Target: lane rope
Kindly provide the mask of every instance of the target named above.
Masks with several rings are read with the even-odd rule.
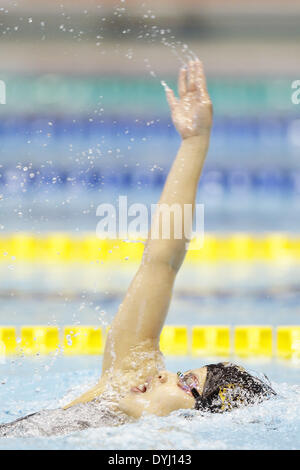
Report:
[[[8,263],[29,262],[54,264],[59,263],[93,263],[105,264],[110,263],[119,264],[132,262],[137,263],[141,261],[144,248],[144,239],[98,239],[93,231],[77,237],[67,233],[49,233],[39,236],[29,233],[21,233],[9,234],[0,236],[0,263]],[[281,233],[260,234],[237,233],[222,235],[216,235],[208,233],[204,235],[204,241],[200,238],[193,239],[190,244],[186,259],[186,263],[242,262],[254,262],[261,261],[272,262],[281,261],[293,263],[300,263],[300,237]]]
[[[221,325],[195,325],[190,327],[183,325],[168,325],[163,328],[160,341],[160,348],[165,355],[184,356],[188,355],[195,356],[225,356],[281,358],[296,360],[300,360],[300,326],[280,326],[274,327],[266,325],[237,326],[233,327]],[[53,354],[76,355],[97,355],[102,354],[108,328],[74,325],[61,327],[55,326],[0,326],[0,356],[13,355],[34,355]]]
[[[134,168],[129,168],[115,172],[95,167],[87,171],[62,168],[58,167],[42,168],[33,166],[29,167],[25,165],[18,168],[6,167],[0,168],[0,188],[7,194],[22,194],[26,191],[40,191],[51,188],[58,189],[69,189],[80,188],[94,190],[105,187],[137,188],[141,185],[152,188],[161,188],[167,176],[166,171],[158,171],[148,172],[138,171]],[[292,194],[300,194],[300,169],[291,168],[283,170],[273,169],[226,169],[218,167],[205,169],[199,184],[199,189],[209,190],[212,185],[222,191],[230,193],[239,192],[262,192],[279,191]]]

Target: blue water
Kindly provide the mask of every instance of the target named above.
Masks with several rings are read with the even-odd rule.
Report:
[[[147,416],[135,423],[126,424],[121,428],[102,427],[49,438],[18,438],[0,439],[0,449],[222,449],[296,449],[300,447],[300,366],[299,362],[273,360],[248,360],[232,357],[233,361],[244,365],[248,370],[267,374],[278,394],[277,399],[220,416],[195,417],[191,420],[185,419],[179,410],[168,417],[160,418]],[[300,310],[300,293],[297,286],[300,268],[295,265],[219,265],[184,266],[178,278],[167,322],[173,324],[269,324],[275,326],[281,324],[299,324]],[[71,266],[32,267],[17,265],[12,269],[2,264],[0,271],[1,287],[1,323],[18,325],[27,324],[108,324],[113,317],[136,268],[133,264],[117,270],[92,266],[84,268]],[[8,422],[22,416],[39,410],[56,408],[84,391],[97,381],[101,368],[101,357],[46,357],[7,359],[6,363],[0,365],[0,422]],[[167,368],[175,372],[222,360],[217,358],[166,357]]]
[[[16,138],[11,134],[2,142],[1,155],[3,179],[0,183],[0,198],[1,210],[0,233],[28,231],[38,234],[42,232],[64,230],[76,236],[87,230],[94,232],[97,224],[96,207],[103,202],[116,202],[119,195],[128,195],[128,204],[138,202],[148,204],[157,202],[163,179],[156,180],[150,171],[155,163],[163,167],[161,173],[164,178],[178,146],[178,138],[165,129],[162,135],[151,130],[145,142],[141,133],[132,143],[130,134],[116,140],[115,132],[109,129],[109,135],[100,138],[94,133],[87,137],[69,135],[59,141],[54,139],[44,148],[40,138],[28,143],[28,136]],[[62,437],[14,439],[0,439],[0,449],[300,449],[300,363],[269,360],[257,362],[233,359],[247,368],[267,374],[278,394],[277,398],[249,408],[237,410],[229,414],[185,419],[179,411],[165,418],[147,417],[119,428],[90,429]],[[205,204],[205,232],[299,232],[300,226],[298,141],[292,142],[288,125],[283,136],[275,130],[262,128],[259,135],[238,136],[239,130],[228,135],[228,126],[220,128],[217,123],[197,201]],[[179,274],[167,322],[173,324],[262,324],[277,325],[300,324],[299,266],[287,263],[231,265],[214,265],[184,266]],[[108,266],[57,265],[52,267],[24,265],[11,258],[7,264],[0,264],[0,294],[1,324],[20,326],[26,324],[83,324],[106,325],[110,322],[137,267],[122,260],[117,271]],[[0,424],[45,408],[55,408],[84,391],[99,378],[102,358],[92,357],[80,358],[50,357],[10,359],[0,366]],[[223,358],[167,358],[167,366],[171,371],[183,370],[218,361]],[[90,148],[95,160],[90,172],[83,177],[83,184],[61,183],[51,178],[64,178],[62,171],[75,178],[87,165]],[[44,172],[36,185],[29,182],[24,166],[31,162],[35,169],[43,162]],[[103,186],[94,171],[101,171],[107,178]],[[242,172],[240,183],[235,180],[235,170]],[[101,157],[96,151],[101,143],[104,152]],[[127,182],[127,173],[132,175],[131,181]]]
[[[191,412],[193,418],[187,421],[179,410],[164,418],[145,416],[141,420],[115,428],[107,427],[86,430],[52,438],[10,438],[0,439],[0,449],[221,449],[300,449],[300,420],[299,416],[300,396],[300,367],[287,362],[264,361],[256,362],[243,360],[239,362],[250,370],[267,374],[278,394],[276,398],[264,403],[222,415],[211,415],[199,417],[196,412]],[[25,414],[48,408],[55,408],[67,401],[67,397],[76,396],[98,380],[102,360],[96,357],[78,358],[49,358],[21,359],[1,365],[0,398],[1,396],[0,422],[8,422]],[[167,358],[167,366],[171,371],[184,370],[212,362],[212,358],[193,359],[189,358]]]
[[[300,323],[300,292],[298,280],[300,275],[300,266],[296,264],[282,263],[258,264],[226,263],[190,265],[186,262],[177,277],[173,299],[166,322],[173,324],[227,324],[231,325],[244,324],[294,325]],[[9,325],[40,324],[52,324],[63,325],[76,323],[81,324],[106,324],[110,323],[120,304],[128,286],[138,266],[123,260],[116,269],[111,265],[64,265],[42,266],[21,264],[11,260],[11,264],[0,264],[0,280],[1,324]]]
[[[17,191],[2,197],[1,205],[0,234],[15,231],[32,231],[36,233],[51,231],[67,231],[76,236],[80,236],[81,232],[91,231],[95,234],[97,225],[101,218],[96,216],[96,210],[99,205],[105,203],[113,204],[118,214],[119,196],[127,196],[128,208],[134,203],[145,204],[150,215],[151,204],[158,202],[162,187],[154,187],[137,184],[132,188],[115,185],[88,191],[78,187],[58,190],[52,186],[40,192],[30,191],[21,194]],[[259,233],[277,231],[277,232],[296,233],[300,232],[300,215],[299,192],[292,194],[266,188],[253,191],[246,188],[234,189],[227,191],[222,185],[216,182],[206,184],[201,187],[197,196],[197,203],[204,205],[204,226],[205,232],[244,232]],[[128,218],[129,222],[134,218]]]

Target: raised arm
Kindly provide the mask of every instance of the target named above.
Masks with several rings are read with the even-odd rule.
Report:
[[[182,138],[180,149],[170,171],[157,208],[145,248],[142,262],[131,284],[112,324],[107,338],[103,362],[103,374],[110,368],[122,368],[123,359],[130,353],[131,349],[140,344],[147,343],[150,348],[159,349],[159,337],[167,314],[176,275],[184,259],[188,241],[184,234],[184,224],[187,229],[187,223],[192,231],[192,220],[184,220],[184,206],[189,204],[194,207],[198,183],[208,147],[212,118],[212,105],[207,90],[202,65],[200,61],[189,62],[188,69],[181,69],[179,76],[179,98],[175,97],[173,91],[165,85],[167,98],[171,111],[173,122]],[[163,233],[163,220],[162,215],[165,211],[171,210],[171,221],[168,234]],[[174,224],[174,215],[171,208],[174,204],[181,210],[182,220]],[[181,230],[182,236],[177,237]]]

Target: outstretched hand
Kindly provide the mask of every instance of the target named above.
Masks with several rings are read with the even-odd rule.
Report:
[[[194,61],[190,61],[187,68],[182,68],[179,73],[178,86],[179,98],[175,97],[173,90],[166,86],[165,87],[167,99],[170,107],[173,122],[177,130],[183,139],[190,137],[204,135],[209,135],[212,123],[212,104],[206,86],[206,81],[202,64],[199,60]]]

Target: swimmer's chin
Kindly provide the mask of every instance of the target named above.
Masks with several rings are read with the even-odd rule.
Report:
[[[139,419],[142,415],[147,414],[153,414],[150,400],[148,399],[147,394],[140,391],[136,391],[134,386],[125,396],[120,399],[118,406],[119,410],[124,413],[128,416],[132,418]]]

